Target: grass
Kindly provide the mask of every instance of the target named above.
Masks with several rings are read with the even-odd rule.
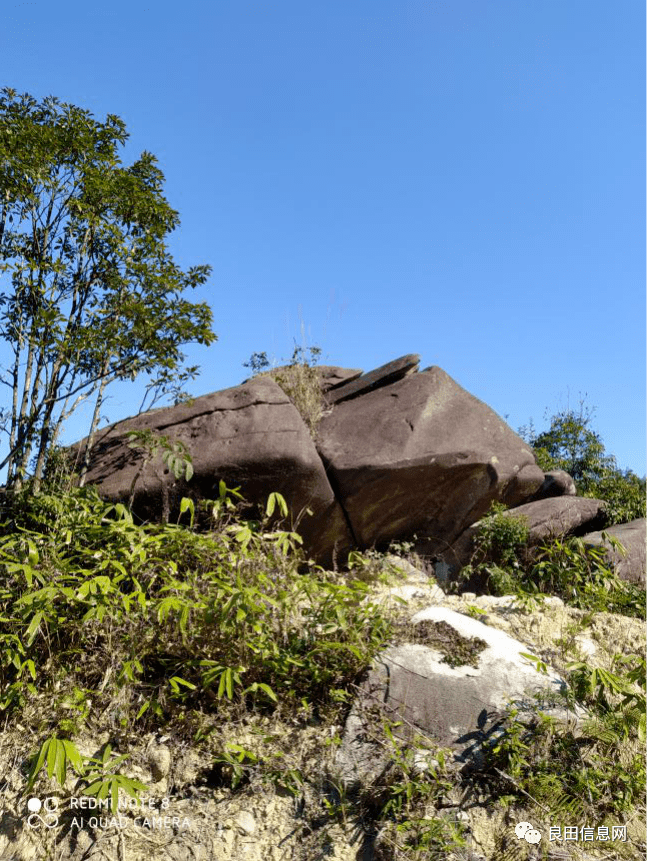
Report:
[[[269,368],[270,363],[265,352],[255,353],[245,365],[251,369],[255,375],[268,375],[275,380],[297,409],[313,437],[317,435],[317,428],[326,408],[326,403],[322,389],[319,374],[315,364],[322,350],[316,347],[305,348],[296,346],[289,364],[273,369]]]

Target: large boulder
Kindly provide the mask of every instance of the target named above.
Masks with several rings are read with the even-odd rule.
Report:
[[[362,374],[362,370],[358,369],[351,369],[335,366],[317,366],[316,369],[318,373],[320,385],[322,392],[327,393],[330,391],[334,391],[346,384],[359,378]]]
[[[530,499],[546,481],[529,447],[486,405],[468,393],[437,366],[417,373],[419,356],[411,353],[363,375],[359,370],[332,366],[314,367],[317,377],[309,373],[307,384],[319,390],[326,405],[314,442],[310,429],[291,400],[291,379],[303,371],[295,364],[254,377],[240,386],[194,399],[191,403],[153,411],[122,421],[99,434],[92,455],[88,481],[97,484],[103,497],[127,502],[134,487],[134,513],[145,519],[156,519],[176,513],[181,497],[214,498],[221,479],[230,487],[240,485],[244,496],[254,504],[264,503],[270,491],[282,492],[291,507],[293,521],[304,539],[305,550],[321,564],[344,563],[346,553],[354,546],[364,549],[418,536],[428,555],[447,550],[464,530],[483,516],[494,499],[512,507]],[[142,468],[143,452],[130,449],[124,434],[148,429],[185,444],[193,460],[194,476],[188,484],[165,469],[160,456]]]
[[[549,667],[547,675],[541,673],[521,653],[533,654],[532,649],[500,630],[445,607],[433,606],[413,615],[410,637],[405,643],[388,648],[374,663],[347,720],[343,741],[337,760],[337,767],[343,781],[350,786],[373,783],[385,768],[384,749],[376,744],[371,723],[389,718],[393,723],[400,723],[399,732],[407,736],[420,731],[437,747],[449,747],[461,761],[478,761],[483,744],[500,731],[509,705],[513,704],[524,714],[532,711],[534,694],[549,690],[556,694],[564,689],[564,681]],[[548,712],[565,719],[576,718],[564,708]]]
[[[366,548],[416,536],[428,540],[428,553],[447,548],[465,528],[479,519],[496,499],[512,506],[527,500],[544,482],[544,473],[537,467],[532,451],[490,408],[463,389],[437,366],[337,404],[320,422],[317,445],[338,498],[346,512],[358,546]]]
[[[134,511],[141,519],[160,520],[165,508],[176,513],[182,495],[196,499],[217,497],[221,478],[230,488],[240,485],[242,494],[252,503],[263,503],[271,492],[280,492],[289,504],[293,520],[297,522],[308,552],[320,562],[331,565],[336,549],[341,555],[352,547],[352,540],[342,509],[336,500],[308,429],[294,406],[275,381],[265,375],[251,380],[243,385],[196,398],[190,403],[151,411],[122,421],[99,433],[93,451],[87,482],[96,484],[104,498],[114,501],[127,501],[135,482]],[[159,458],[148,463],[138,477],[143,459],[142,453],[128,447],[126,432],[149,430],[185,444],[192,457],[194,474],[189,483],[175,477]],[[313,511],[313,516],[306,513],[307,507]],[[75,447],[82,449],[83,441]]]
[[[600,500],[566,495],[561,497],[553,497],[542,500],[535,500],[510,509],[501,514],[506,518],[523,518],[526,523],[529,534],[529,547],[535,547],[545,540],[572,535],[580,535],[603,524],[605,519],[605,503]],[[477,522],[466,529],[448,549],[441,552],[436,556],[435,576],[441,584],[455,579],[462,567],[468,564],[475,550],[475,539],[482,522]],[[482,580],[479,578],[470,580],[465,587],[468,591],[483,588]],[[425,554],[426,549],[423,542],[416,546],[418,553]]]
[[[601,526],[605,522],[606,504],[602,500],[565,495],[531,502],[515,507],[506,512],[505,516],[522,518],[526,521],[529,531],[529,541],[531,545],[536,545],[546,539],[571,535],[580,535],[596,526]]]
[[[576,495],[577,492],[575,483],[572,477],[564,470],[554,470],[546,472],[543,484],[533,497],[534,501],[550,497],[555,497],[565,495]]]
[[[632,583],[645,585],[646,579],[646,537],[647,523],[645,518],[640,518],[624,524],[614,525],[605,529],[604,533],[618,540],[623,545],[623,551],[614,548],[609,541],[603,537],[603,531],[597,531],[589,533],[583,536],[583,540],[587,545],[604,547],[608,559],[621,579]]]

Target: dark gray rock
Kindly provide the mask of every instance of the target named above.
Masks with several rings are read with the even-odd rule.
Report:
[[[450,747],[462,761],[478,759],[481,745],[499,731],[508,705],[512,702],[523,711],[531,709],[533,694],[550,689],[557,693],[564,688],[564,681],[550,668],[548,676],[539,673],[531,662],[519,654],[533,652],[530,648],[503,632],[467,616],[443,607],[431,607],[415,615],[411,624],[433,628],[444,622],[462,639],[474,643],[474,654],[465,665],[453,658],[452,647],[442,649],[416,641],[417,633],[413,630],[412,642],[389,648],[375,662],[349,715],[336,765],[344,782],[351,786],[373,784],[385,768],[385,751],[376,744],[371,725],[386,716],[395,722],[401,722],[399,733],[423,732],[435,747]],[[566,719],[571,715],[565,710],[557,710],[556,714]]]
[[[602,531],[591,532],[583,536],[583,541],[589,546],[605,546],[608,558],[614,567],[617,574],[621,579],[632,583],[645,585],[646,579],[646,535],[647,525],[645,517],[627,523],[616,525],[606,528],[604,532],[618,540],[623,546],[625,553],[613,548],[609,541],[604,540]]]
[[[365,549],[415,537],[425,542],[425,555],[445,554],[463,531],[483,516],[494,499],[513,507],[530,499],[546,478],[536,464],[532,451],[494,412],[435,367],[416,374],[418,355],[407,355],[363,376],[356,370],[332,366],[313,367],[321,387],[333,399],[318,425],[316,445],[305,422],[280,385],[297,370],[293,365],[258,375],[238,387],[196,398],[192,403],[153,411],[123,421],[100,433],[92,453],[88,482],[95,482],[106,499],[128,501],[135,481],[134,512],[143,519],[155,520],[176,512],[181,497],[215,498],[221,478],[230,487],[239,486],[250,503],[262,505],[271,491],[281,492],[289,503],[294,526],[303,535],[305,551],[321,563],[344,563],[347,552],[354,546]],[[124,436],[127,431],[148,429],[185,444],[193,459],[194,475],[190,482],[175,478],[157,457],[140,472],[142,454],[129,448]]]
[[[271,492],[280,492],[289,504],[292,518],[303,537],[306,550],[321,563],[332,564],[335,548],[342,557],[353,545],[343,512],[336,500],[308,429],[296,409],[275,381],[267,376],[259,376],[240,386],[196,398],[192,403],[154,410],[122,421],[99,433],[86,482],[96,484],[101,495],[108,500],[127,502],[142,462],[142,454],[128,447],[124,436],[128,431],[148,429],[185,444],[192,456],[194,475],[190,481],[177,480],[164,465],[160,457],[146,466],[135,486],[134,513],[142,519],[159,520],[163,514],[166,496],[171,513],[176,512],[181,497],[216,498],[221,478],[231,488],[240,486],[242,494],[253,503],[263,503]],[[313,510],[312,516],[305,513],[307,507]]]
[[[531,545],[536,545],[545,539],[570,535],[580,535],[605,522],[606,505],[602,500],[564,495],[531,502],[512,508],[504,514],[509,517],[522,517],[526,520],[529,530],[529,540]]]
[[[577,492],[575,483],[571,476],[565,471],[561,470],[554,470],[545,473],[545,479],[542,486],[533,496],[533,500],[538,500],[550,497],[555,497],[564,495],[575,496]]]
[[[419,354],[410,354],[395,360],[338,387],[327,395],[329,404],[337,404],[393,383],[417,371],[420,360]]]
[[[320,377],[320,385],[324,393],[339,389],[342,386],[358,379],[364,373],[359,369],[350,369],[334,366],[317,366],[317,370]]]
[[[513,506],[527,499],[542,483],[545,475],[536,465],[532,451],[490,408],[463,389],[439,368],[432,368],[335,406],[320,422],[317,443],[336,495],[346,512],[357,543],[362,549],[417,535],[428,540],[428,552],[446,549],[466,527],[478,520],[496,499]]]

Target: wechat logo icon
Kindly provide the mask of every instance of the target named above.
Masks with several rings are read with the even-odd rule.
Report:
[[[541,833],[533,827],[533,825],[528,822],[519,822],[515,827],[516,836],[520,839],[525,839],[530,844],[538,844],[541,839]]]

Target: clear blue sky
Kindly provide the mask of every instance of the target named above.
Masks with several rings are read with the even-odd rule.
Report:
[[[595,427],[621,466],[645,475],[645,238],[645,8],[643,0],[189,0],[113,0],[105,4],[76,0],[22,2],[3,0],[0,34],[1,82],[40,98],[50,94],[90,110],[102,120],[108,112],[122,116],[131,135],[125,159],[130,162],[144,149],[154,152],[167,179],[166,194],[183,221],[171,240],[172,253],[182,265],[209,263],[214,269],[209,285],[191,295],[212,305],[218,343],[187,352],[204,370],[191,389],[196,395],[239,384],[247,373],[241,363],[263,349],[278,361],[291,355],[294,341],[323,348],[323,362],[369,370],[405,353],[420,352],[423,366],[438,365],[517,428],[533,417],[542,429],[544,412],[577,405],[581,393],[596,410]],[[135,386],[114,388],[106,409],[112,421],[137,411],[142,390]],[[69,423],[65,443],[86,434],[85,420]]]

